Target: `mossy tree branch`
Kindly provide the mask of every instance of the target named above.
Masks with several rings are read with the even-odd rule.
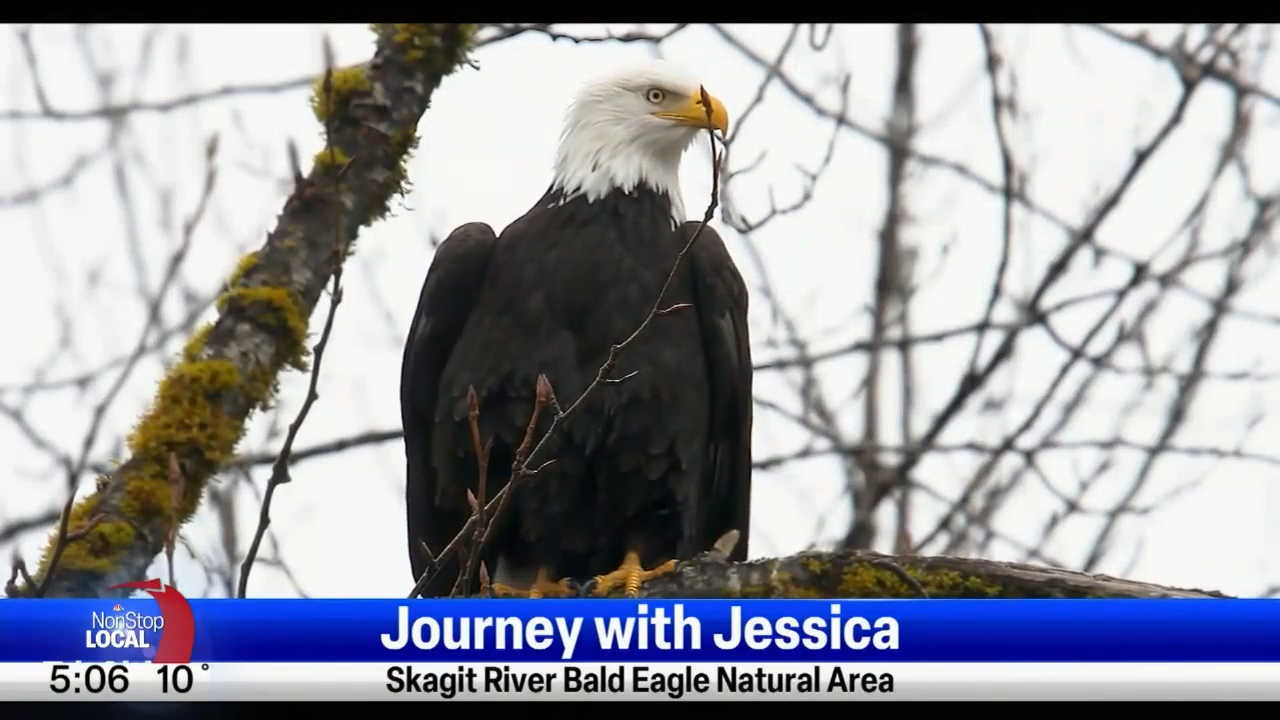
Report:
[[[192,336],[180,359],[162,380],[153,403],[128,439],[129,456],[115,471],[98,479],[96,491],[72,507],[66,533],[53,534],[35,579],[47,597],[108,597],[128,594],[106,589],[120,582],[140,580],[163,547],[173,520],[168,462],[175,456],[186,482],[178,522],[193,516],[208,481],[232,457],[251,414],[272,400],[279,372],[287,366],[305,367],[307,323],[329,278],[346,255],[334,252],[335,232],[350,249],[360,229],[383,217],[406,184],[405,162],[416,143],[416,127],[441,79],[463,63],[477,27],[464,24],[381,24],[372,26],[378,40],[374,57],[365,65],[333,71],[331,92],[312,101],[317,115],[329,128],[334,153],[321,153],[307,177],[296,168],[295,186],[264,245],[241,262],[218,302],[219,318]],[[341,183],[333,183],[333,173],[341,173]]]
[[[901,579],[903,574],[910,576],[932,598],[1224,598],[1224,594],[1208,591],[1181,589],[1039,566],[971,558],[896,556],[864,551],[808,552],[790,556],[730,564],[707,555],[681,564],[674,573],[643,584],[642,597],[696,598],[921,598],[919,590]]]

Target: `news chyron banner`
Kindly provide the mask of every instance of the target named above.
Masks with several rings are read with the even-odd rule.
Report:
[[[1280,699],[1280,602],[1265,600],[591,600],[189,600],[159,580],[135,584],[140,596],[125,600],[10,600],[0,603],[0,698],[61,701],[302,700],[701,700]]]

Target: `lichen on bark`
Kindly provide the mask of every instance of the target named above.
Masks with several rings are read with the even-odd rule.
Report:
[[[921,588],[929,598],[1221,598],[1227,596],[1213,591],[1183,589],[1040,566],[973,558],[938,556],[893,556],[864,551],[804,552],[791,556],[732,563],[705,556],[679,564],[674,573],[643,584],[642,597],[673,598],[921,598]],[[902,580],[902,574],[912,577],[914,584]]]
[[[379,24],[371,27],[378,40],[373,58],[359,68],[334,70],[330,102],[314,105],[338,162],[317,162],[306,177],[299,178],[264,245],[237,264],[218,303],[218,319],[197,331],[160,384],[154,400],[130,436],[127,459],[108,475],[99,478],[96,491],[73,506],[67,528],[71,537],[49,579],[44,581],[59,534],[51,536],[34,582],[45,584],[45,597],[106,597],[127,595],[127,591],[106,589],[118,583],[141,579],[164,545],[172,515],[169,459],[176,456],[183,475],[179,522],[195,513],[206,485],[221,465],[232,458],[248,417],[271,401],[280,371],[305,363],[307,323],[330,276],[347,255],[334,248],[351,247],[360,229],[383,217],[406,184],[405,161],[417,142],[416,127],[440,81],[464,62],[476,30],[471,24]],[[332,181],[336,172],[342,172],[340,184]]]

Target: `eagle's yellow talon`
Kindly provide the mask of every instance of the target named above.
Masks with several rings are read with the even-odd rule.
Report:
[[[516,597],[528,597],[529,590],[520,590],[504,584],[495,583],[490,586],[490,591],[493,597],[501,597],[505,598]]]
[[[537,598],[553,598],[576,597],[576,592],[567,578],[551,582],[545,570],[540,569],[535,581],[529,589],[525,590],[518,589],[499,583],[495,583],[490,586],[492,597],[539,599]]]
[[[634,552],[628,552],[619,568],[613,572],[595,577],[592,594],[599,597],[607,596],[611,590],[623,586],[626,598],[635,598],[639,596],[640,584],[673,572],[678,564],[675,560],[671,560],[651,570],[643,569],[638,554]]]

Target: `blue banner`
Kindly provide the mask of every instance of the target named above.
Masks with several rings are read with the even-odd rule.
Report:
[[[1280,662],[1280,601],[1266,600],[725,600],[190,600],[185,621],[154,600],[51,600],[0,601],[0,662],[58,661],[265,662],[808,662]]]

